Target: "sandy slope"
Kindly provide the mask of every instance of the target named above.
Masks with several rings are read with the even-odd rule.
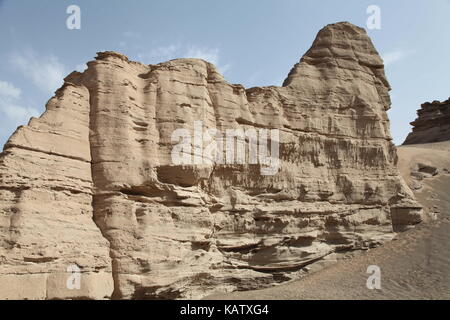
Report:
[[[399,158],[399,168],[407,183],[415,188],[422,188],[415,190],[417,198],[431,215],[435,214],[437,219],[420,224],[416,228],[401,234],[393,241],[381,247],[356,255],[352,258],[341,260],[336,264],[313,274],[301,280],[267,289],[211,296],[210,299],[450,299],[450,173],[450,141],[438,143],[419,145],[402,146],[398,148]],[[366,271],[369,265],[378,265],[381,269],[381,290],[368,290],[366,284],[368,275]],[[438,168],[438,174],[419,181],[411,177],[411,171],[417,170],[417,163]]]

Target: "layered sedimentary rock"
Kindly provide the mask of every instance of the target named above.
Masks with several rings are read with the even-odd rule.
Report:
[[[450,140],[450,97],[448,100],[441,102],[437,101],[429,102],[422,104],[420,109],[417,112],[418,116],[416,120],[410,123],[413,127],[412,132],[407,137],[403,145],[414,144],[418,144],[440,142]]]
[[[246,88],[226,82],[213,65],[199,59],[178,59],[156,65],[147,65],[130,61],[123,55],[111,52],[101,52],[83,73],[74,72],[65,79],[65,84],[50,101],[43,116],[18,129],[5,146],[0,165],[1,219],[0,275],[17,282],[19,273],[28,277],[45,275],[47,297],[57,297],[60,289],[49,286],[49,278],[72,264],[79,266],[87,286],[98,288],[94,283],[104,281],[103,274],[109,274],[114,285],[113,298],[198,298],[213,292],[259,288],[300,276],[305,266],[329,257],[332,253],[371,247],[391,238],[395,231],[404,229],[421,221],[421,208],[398,174],[396,150],[391,140],[386,112],[390,107],[389,86],[384,74],[383,63],[364,30],[348,23],[338,23],[322,28],[310,49],[292,69],[282,87]],[[266,164],[246,161],[224,163],[214,158],[204,162],[194,139],[190,140],[192,164],[173,161],[174,131],[181,129],[194,133],[199,120],[203,131],[210,128],[222,133],[229,129],[279,130],[279,165],[273,174],[262,174]],[[250,156],[251,139],[244,139],[243,143]],[[83,292],[80,297],[93,297]]]
[[[89,139],[90,123],[90,110],[89,91],[84,87],[66,83],[47,104],[45,113],[38,119],[33,118],[27,126],[19,127],[6,144],[0,158],[0,298],[26,299],[81,298],[92,298],[99,299],[111,296],[113,284],[111,277],[111,260],[109,256],[109,244],[93,221],[93,184],[91,172],[91,156]],[[81,285],[78,291],[69,288],[79,287],[75,278],[74,283],[67,285],[79,268]]]

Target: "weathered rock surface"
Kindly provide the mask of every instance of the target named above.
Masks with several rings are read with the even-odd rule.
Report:
[[[45,113],[38,119],[33,118],[27,126],[20,127],[8,141],[0,158],[0,298],[28,299],[77,298],[101,298],[111,296],[113,283],[111,277],[111,260],[109,256],[109,244],[93,221],[93,187],[91,171],[91,156],[89,139],[90,117],[89,91],[84,87],[66,83],[47,104]],[[72,276],[71,269],[74,264],[82,270],[82,285],[80,290],[67,290],[66,281]]]
[[[0,223],[0,276],[18,286],[23,284],[42,291],[32,292],[0,289],[0,295],[33,298],[99,297],[111,294],[110,283],[114,283],[113,298],[198,298],[214,292],[259,288],[301,276],[303,267],[329,257],[332,253],[376,246],[392,237],[395,231],[405,229],[421,221],[421,208],[398,173],[396,150],[391,140],[386,110],[390,108],[389,85],[384,74],[383,63],[364,30],[348,23],[338,23],[322,28],[310,49],[290,72],[282,87],[246,88],[227,83],[212,64],[196,59],[178,59],[156,65],[146,65],[130,61],[123,55],[111,52],[101,52],[84,73],[74,72],[65,79],[65,84],[50,101],[43,116],[18,129],[5,146],[0,165],[1,218]],[[196,120],[202,121],[205,128],[230,129],[280,129],[280,166],[276,175],[261,175],[261,164],[229,164],[175,165],[171,159],[173,130],[182,128],[192,131]],[[55,274],[59,280],[71,263],[80,266],[85,283],[80,292],[65,290],[65,281],[50,280]]]
[[[418,202],[422,205],[425,212],[424,218],[426,222],[409,231],[396,235],[396,240],[370,250],[358,252],[349,252],[348,256],[327,267],[299,280],[261,290],[254,290],[224,294],[216,294],[206,297],[206,299],[245,300],[264,300],[268,299],[287,300],[329,299],[338,300],[416,300],[420,299],[429,300],[450,299],[450,291],[448,287],[450,280],[450,202],[450,141],[436,143],[403,145],[397,148],[399,170],[406,182],[411,184]],[[368,290],[366,284],[368,275],[367,268],[371,265],[379,266],[382,274],[381,290]],[[420,188],[415,188],[416,182],[420,182]],[[418,181],[417,176],[423,177]]]
[[[448,100],[441,102],[438,101],[428,102],[421,105],[421,109],[417,110],[418,118],[414,121],[410,123],[413,127],[411,134],[410,132],[403,145],[430,143],[446,141],[450,140],[450,97]]]

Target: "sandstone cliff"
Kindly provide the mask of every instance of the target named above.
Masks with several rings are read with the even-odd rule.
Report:
[[[123,55],[111,52],[101,52],[84,73],[73,72],[65,80],[65,84],[47,104],[47,110],[41,117],[18,129],[8,141],[0,158],[0,282],[9,284],[0,288],[0,297],[41,298],[100,298],[112,295],[116,298],[198,298],[213,292],[259,288],[301,276],[306,265],[325,259],[333,260],[333,253],[375,246],[393,237],[395,231],[402,230],[421,221],[421,207],[398,174],[396,149],[391,141],[386,110],[390,108],[389,85],[384,74],[383,63],[364,30],[348,23],[338,23],[322,28],[310,49],[292,69],[282,87],[246,88],[226,82],[213,65],[199,59],[178,59],[156,65],[146,65],[130,61]],[[262,164],[207,163],[175,165],[171,156],[174,130],[182,128],[192,131],[197,119],[207,128],[228,129],[279,129],[279,168],[275,175],[261,175]],[[81,290],[66,290],[67,267],[74,264],[81,268]]]
[[[448,286],[450,279],[450,195],[450,140],[433,143],[404,145],[397,147],[399,173],[410,186],[424,210],[424,222],[409,232],[397,234],[396,240],[379,247],[356,254],[348,254],[352,258],[342,260],[299,280],[261,290],[242,291],[225,294],[212,294],[206,299],[235,300],[265,300],[269,299],[292,300],[326,299],[339,300],[411,300],[450,299],[450,292]],[[367,268],[371,265],[380,266],[382,275],[382,290],[368,290],[365,284],[367,280]]]
[[[448,100],[441,102],[437,101],[429,102],[422,104],[420,109],[417,111],[418,117],[415,121],[411,122],[413,128],[411,133],[407,137],[403,145],[414,144],[418,144],[440,142],[450,140],[450,97]]]

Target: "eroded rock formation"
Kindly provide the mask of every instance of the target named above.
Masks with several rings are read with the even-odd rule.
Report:
[[[398,174],[396,150],[391,140],[386,112],[390,107],[389,86],[384,74],[383,63],[364,30],[348,23],[338,23],[322,28],[310,49],[292,69],[282,87],[246,88],[226,82],[213,65],[199,59],[178,59],[156,65],[147,65],[130,61],[123,55],[111,52],[101,52],[84,73],[75,72],[66,77],[64,85],[49,102],[43,116],[18,129],[5,146],[0,165],[1,226],[0,233],[0,279],[16,286],[24,283],[41,291],[21,294],[30,298],[103,297],[113,293],[114,298],[198,298],[213,292],[259,288],[300,276],[304,267],[339,252],[370,247],[392,238],[394,231],[406,228],[421,221],[421,208]],[[261,164],[229,164],[175,165],[171,157],[174,143],[170,136],[177,129],[193,130],[195,120],[201,120],[205,128],[230,129],[266,128],[280,130],[280,166],[276,175],[260,175]],[[82,290],[66,290],[67,265],[78,265],[82,273]]]
[[[407,137],[403,145],[414,144],[418,144],[440,142],[450,140],[450,97],[448,100],[441,102],[437,101],[429,102],[422,104],[420,109],[417,111],[418,117],[415,121],[411,122],[413,128],[411,133]]]

